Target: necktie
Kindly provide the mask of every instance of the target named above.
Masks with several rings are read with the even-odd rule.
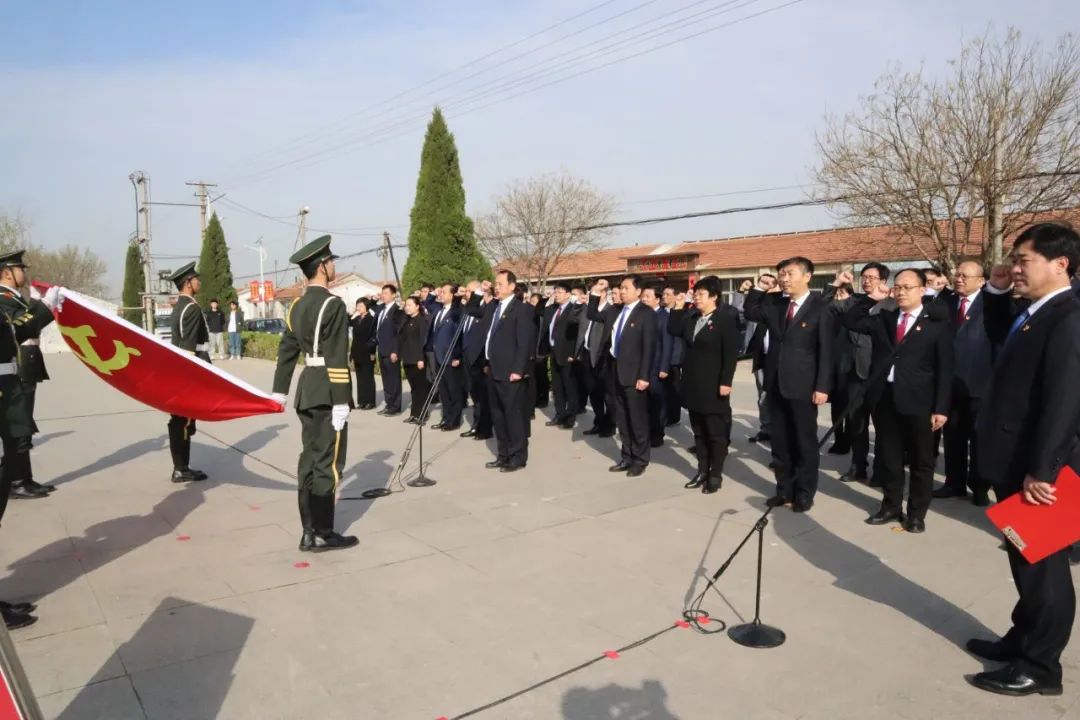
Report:
[[[383,309],[383,310],[379,315],[377,323],[377,332],[380,327],[385,317],[389,311],[389,305]]]
[[[490,343],[497,327],[501,320],[502,308],[502,301],[495,301],[494,312],[491,325],[489,329],[485,346],[485,353],[490,359]]]
[[[471,316],[466,316],[464,329],[463,330],[463,334],[468,334],[471,329],[473,322],[474,318],[470,315]]]
[[[558,306],[552,322],[549,334],[549,343],[554,347],[554,338],[555,326],[561,314],[562,306]]]
[[[585,336],[584,341],[584,348],[589,351],[590,348],[590,337],[593,325],[593,321],[589,320],[587,324]]]
[[[626,316],[628,315],[629,308],[627,305],[621,312],[616,326],[612,352],[613,357],[618,358],[619,345],[622,331],[625,321]]]
[[[1006,340],[1007,342],[1012,339],[1013,335],[1027,322],[1030,317],[1029,311],[1025,310],[1016,318],[1011,326]]]
[[[788,309],[786,315],[785,321],[785,325],[790,323],[794,317],[797,309],[797,305],[795,301],[790,301]]]
[[[694,340],[700,332],[705,326],[708,322],[710,316],[702,316],[697,319],[694,330],[693,336]]]
[[[445,313],[445,307],[437,314],[434,325],[437,326],[441,323]]]
[[[901,314],[900,318],[897,324],[896,331],[896,343],[899,344],[905,337],[908,319],[910,316],[907,312]]]
[[[966,320],[966,315],[968,303],[968,299],[965,297],[961,299],[957,319],[957,325],[963,325]]]

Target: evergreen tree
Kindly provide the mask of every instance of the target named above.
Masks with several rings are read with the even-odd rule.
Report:
[[[402,276],[402,283],[406,291],[416,290],[422,283],[463,282],[477,278],[487,279],[491,277],[490,266],[476,247],[472,219],[465,214],[465,196],[456,145],[440,109],[436,108],[428,126],[423,148],[408,240],[409,254]]]
[[[125,271],[122,298],[122,303],[125,308],[141,308],[143,304],[142,294],[146,291],[145,284],[145,276],[143,270],[140,250],[137,244],[133,242],[128,245],[125,262]],[[124,318],[130,322],[141,327],[143,323],[143,309],[128,309],[123,312]]]
[[[222,227],[216,213],[212,213],[204,236],[202,249],[197,269],[200,273],[202,287],[196,298],[204,309],[208,309],[210,300],[216,299],[222,308],[237,297],[235,291],[226,241]]]

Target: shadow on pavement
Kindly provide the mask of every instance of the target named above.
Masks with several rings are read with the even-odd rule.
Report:
[[[645,680],[640,688],[624,687],[613,683],[597,689],[581,688],[573,688],[565,693],[562,700],[562,720],[680,720],[666,707],[667,693],[660,682],[653,680]]]
[[[213,718],[219,715],[234,678],[233,668],[238,652],[246,643],[254,623],[253,618],[201,605],[189,605],[176,598],[166,598],[146,619],[134,636],[116,651],[120,658],[143,665],[147,658],[163,658],[177,652],[180,662],[165,669],[149,670],[133,682],[140,703],[149,718],[163,717]],[[112,678],[111,657],[61,713],[56,720],[101,720],[93,684]],[[199,647],[203,644],[212,650],[200,654]]]

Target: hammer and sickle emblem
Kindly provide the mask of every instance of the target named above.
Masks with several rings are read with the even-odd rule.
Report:
[[[77,327],[60,327],[60,332],[79,348],[74,352],[80,360],[103,375],[109,375],[127,367],[131,357],[142,356],[139,350],[127,346],[117,339],[113,341],[115,350],[113,356],[107,360],[100,357],[88,340],[97,336],[94,329],[88,325]]]

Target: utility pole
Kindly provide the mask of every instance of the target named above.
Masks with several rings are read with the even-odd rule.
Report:
[[[389,236],[388,232],[384,231],[383,238],[383,245],[378,249],[377,254],[382,262],[382,274],[379,282],[385,283],[388,279],[388,254]]]
[[[298,211],[299,223],[298,232],[296,241],[294,244],[294,250],[306,245],[307,217],[310,211],[309,206],[304,206]]]
[[[209,196],[206,188],[217,187],[216,184],[199,181],[187,182],[185,184],[196,188],[195,195],[199,202],[201,226],[200,242],[205,236],[208,220],[207,213],[208,215]]]
[[[244,246],[249,249],[257,251],[259,255],[259,263],[260,267],[259,274],[259,298],[256,307],[259,312],[259,317],[265,317],[265,288],[264,265],[266,254],[261,235],[253,246]]]
[[[991,262],[996,265],[1002,262],[1003,254],[1003,239],[1002,226],[1003,220],[1002,191],[999,185],[1001,174],[1001,155],[1000,148],[1002,139],[1000,123],[995,123],[993,144],[991,150],[991,177],[988,184],[989,195],[986,199],[987,214],[986,223],[986,230],[991,248]]]
[[[396,262],[393,254],[393,250],[390,241],[390,232],[384,231],[383,235],[385,252],[389,259],[393,268],[395,279],[395,283],[400,293],[402,291],[400,277],[398,273]]]
[[[137,221],[135,242],[140,246],[144,279],[143,310],[144,314],[143,327],[146,331],[152,333],[154,329],[153,325],[154,307],[150,245],[151,246],[150,187],[149,177],[142,171],[135,171],[129,175],[129,179],[132,183],[136,193],[136,201]]]

